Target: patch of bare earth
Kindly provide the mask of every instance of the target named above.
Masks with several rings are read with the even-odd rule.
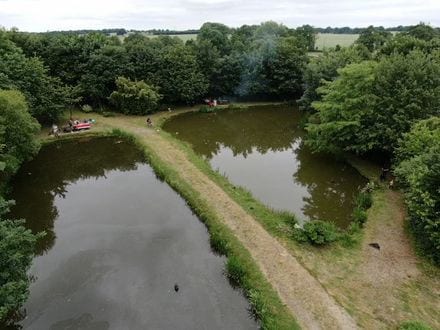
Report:
[[[190,184],[206,201],[215,211],[221,220],[225,223],[248,250],[263,273],[302,327],[306,329],[353,329],[357,328],[356,322],[327,292],[319,282],[314,278],[278,240],[272,236],[254,219],[236,203],[216,184],[212,181],[192,163],[180,149],[165,139],[153,129],[142,127],[138,119],[103,119],[104,124],[123,129],[134,133],[164,161],[173,167],[180,174],[181,178]]]

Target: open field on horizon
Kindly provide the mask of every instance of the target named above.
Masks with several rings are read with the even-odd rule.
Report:
[[[342,47],[347,47],[353,44],[358,38],[360,34],[346,34],[318,33],[316,39],[315,45],[315,49],[319,50],[323,50],[329,48],[336,47],[338,44]]]
[[[359,34],[342,34],[322,33],[318,33],[316,38],[315,47],[317,50],[321,51],[326,48],[330,48],[335,47],[338,45],[345,47],[349,46],[355,42],[359,36]],[[175,37],[179,37],[185,42],[189,40],[193,40],[197,38],[197,34],[171,34],[166,36]],[[144,33],[147,37],[155,38],[160,35],[155,35]],[[123,39],[129,35],[125,35],[120,38]]]

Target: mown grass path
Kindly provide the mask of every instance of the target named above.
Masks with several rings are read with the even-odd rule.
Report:
[[[119,115],[113,118],[98,117],[98,123],[93,130],[98,131],[118,128],[134,135],[163,161],[178,171],[182,179],[193,187],[248,250],[264,275],[303,328],[312,329],[352,329],[358,327],[368,329],[380,329],[397,328],[403,321],[412,320],[424,321],[435,328],[440,328],[440,318],[438,312],[440,308],[440,282],[439,269],[416,256],[410,236],[405,230],[406,212],[401,193],[383,187],[375,191],[373,207],[368,211],[368,220],[359,237],[359,243],[350,248],[335,244],[321,249],[295,243],[281,231],[272,228],[262,227],[263,223],[254,218],[225,191],[194,163],[181,145],[160,132],[160,124],[169,117],[183,112],[194,111],[194,107],[177,111],[157,113],[151,116],[156,127],[146,128],[146,117],[131,117]],[[352,163],[365,176],[376,182],[380,168],[372,164],[353,159]],[[380,243],[380,251],[368,245],[373,242]],[[77,112],[77,117],[85,115]]]
[[[147,128],[143,119],[134,117],[119,117],[115,118],[99,118],[105,128],[117,128],[135,135],[141,143],[147,146],[162,160],[178,171],[181,178],[187,182],[195,189],[248,250],[263,273],[289,309],[304,329],[353,329],[357,328],[356,322],[327,292],[323,287],[295,258],[277,239],[272,236],[252,217],[234,201],[215,183],[202,172],[186,157],[185,153],[166,139],[154,128]]]

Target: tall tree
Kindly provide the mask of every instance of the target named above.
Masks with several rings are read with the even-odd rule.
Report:
[[[0,32],[0,88],[5,89],[18,89],[25,95],[30,107],[31,113],[41,121],[51,121],[56,120],[62,111],[66,103],[66,96],[67,92],[59,79],[48,76],[48,71],[41,61],[41,60],[35,57],[29,58],[24,55],[21,49],[5,37],[5,34]]]
[[[275,96],[287,99],[296,99],[301,95],[302,89],[302,81],[303,71],[308,59],[306,52],[307,49],[302,40],[295,37],[283,37],[278,40],[276,46],[274,55],[265,59],[263,63],[264,67],[264,73],[268,82],[269,93]]]
[[[392,33],[384,30],[376,28],[372,26],[370,26],[361,33],[356,41],[356,44],[364,45],[371,53],[379,49],[388,41],[392,38]]]
[[[312,104],[318,111],[319,123],[308,124],[309,138],[309,143],[315,150],[340,151],[350,151],[358,153],[365,153],[371,151],[379,151],[391,154],[396,146],[400,137],[408,131],[414,122],[440,113],[440,53],[428,54],[418,51],[414,51],[407,55],[395,54],[387,58],[382,58],[379,63],[373,62],[365,62],[349,65],[339,71],[340,75],[336,80],[323,86],[318,90],[323,96],[323,100]]]
[[[212,23],[208,22],[203,24],[197,36],[197,42],[208,42],[219,51],[221,56],[229,54],[231,49],[230,42],[230,35],[231,31],[230,28],[223,24],[219,23]]]
[[[81,76],[80,86],[85,100],[95,105],[99,106],[106,103],[108,98],[113,90],[116,88],[115,81],[116,77],[125,75],[130,76],[130,69],[127,52],[122,46],[106,46],[91,55],[86,64],[86,73]]]
[[[18,91],[10,91],[0,90],[0,144],[1,148],[0,159],[3,163],[3,169],[6,173],[13,174],[18,168],[23,161],[27,160],[37,152],[39,148],[39,144],[35,138],[35,134],[39,131],[40,127],[36,120],[32,117],[28,111],[27,105],[24,96]]]
[[[144,115],[152,112],[158,110],[158,104],[161,98],[157,88],[149,85],[142,81],[132,81],[123,77],[118,77],[116,80],[117,89],[110,95],[110,99],[120,111],[127,114],[140,115]]]
[[[303,73],[304,75],[303,79],[304,83],[303,88],[304,92],[298,103],[303,110],[313,111],[312,102],[320,100],[320,95],[316,90],[326,82],[329,82],[335,79],[338,75],[338,69],[342,68],[348,64],[360,62],[365,59],[359,47],[350,47],[348,48],[342,48],[338,50],[334,49],[324,51],[320,56],[311,58],[309,62],[304,69]]]

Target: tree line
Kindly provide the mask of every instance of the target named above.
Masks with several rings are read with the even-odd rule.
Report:
[[[411,226],[419,246],[424,254],[440,265],[440,121],[440,32],[425,24],[421,24],[394,36],[388,32],[370,27],[362,33],[356,43],[352,47],[335,49],[324,52],[320,57],[311,59],[304,72],[304,83],[305,91],[299,102],[302,108],[312,113],[306,128],[308,133],[306,142],[313,150],[339,154],[344,153],[354,153],[366,157],[391,161],[395,174],[405,190]]]
[[[412,228],[425,254],[440,263],[440,171],[438,159],[440,142],[438,117],[440,110],[440,39],[438,30],[422,23],[396,35],[373,27],[366,28],[352,47],[326,50],[318,57],[308,57],[308,51],[314,49],[316,30],[307,25],[294,29],[272,22],[232,29],[220,23],[204,23],[195,39],[184,42],[177,37],[161,36],[152,38],[136,32],[124,38],[94,32],[80,35],[69,33],[41,34],[23,33],[16,30],[0,31],[0,174],[3,182],[16,172],[21,163],[31,158],[40,149],[35,137],[42,123],[56,122],[67,107],[87,105],[96,109],[107,108],[126,113],[142,115],[173,104],[194,104],[206,98],[230,97],[244,99],[299,100],[300,108],[309,113],[307,144],[314,150],[336,153],[350,152],[366,156],[381,154],[393,160],[396,174],[405,187]],[[32,247],[38,237],[25,229],[20,222],[4,219],[10,202],[0,197],[0,319],[5,318],[25,301],[28,294],[28,279],[26,273],[32,259]]]
[[[399,32],[407,32],[411,30],[418,25],[408,25],[406,26],[400,25],[392,27],[388,27],[386,28],[382,26],[358,27],[330,27],[322,28],[318,27],[314,29],[318,33],[323,33],[344,34],[360,34],[365,32],[369,28],[373,28],[378,31]],[[434,29],[439,30],[439,27]]]
[[[40,131],[40,124],[55,123],[67,107],[83,106],[97,110],[104,108],[131,114],[142,115],[173,104],[194,104],[206,97],[280,98],[293,99],[301,95],[301,76],[308,59],[306,51],[314,45],[314,32],[307,29],[291,29],[273,22],[267,22],[257,26],[246,26],[233,30],[222,24],[208,22],[202,26],[195,40],[184,42],[178,37],[160,36],[151,38],[140,33],[133,33],[124,38],[86,31],[82,34],[56,32],[39,34],[0,30],[0,172],[3,187],[0,202],[0,321],[10,318],[26,300],[29,293],[29,279],[27,274],[32,258],[36,241],[40,235],[25,229],[22,221],[7,220],[8,209],[11,202],[4,199],[5,181],[18,170],[21,163],[28,160],[39,151],[39,144],[35,136]],[[124,31],[111,31],[119,34]]]
[[[235,30],[218,23],[206,23],[200,29],[196,40],[183,41],[178,37],[160,36],[152,38],[139,33],[133,33],[123,39],[98,33],[90,33],[82,35],[62,34],[42,34],[24,33],[14,30],[1,32],[1,38],[4,45],[3,66],[0,70],[5,72],[5,80],[0,82],[0,88],[15,88],[26,94],[32,114],[41,122],[51,122],[57,119],[65,106],[71,104],[88,104],[96,108],[115,106],[109,96],[117,89],[116,78],[123,77],[131,81],[143,81],[146,85],[135,85],[139,88],[158,91],[162,105],[195,103],[206,97],[222,97],[295,99],[301,95],[301,76],[308,59],[307,50],[313,49],[315,37],[313,29],[306,27],[291,29],[274,22],[267,22],[257,26],[244,26]]]

